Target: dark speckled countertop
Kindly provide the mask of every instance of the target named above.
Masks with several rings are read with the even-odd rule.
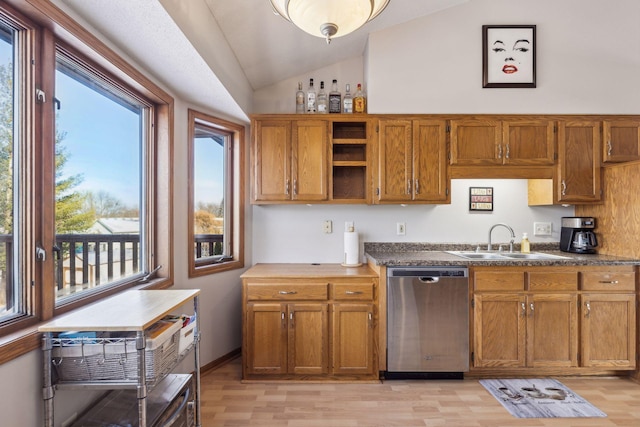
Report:
[[[559,243],[531,243],[531,252],[539,252],[566,257],[566,259],[534,260],[477,260],[467,259],[445,252],[449,251],[474,251],[479,244],[417,243],[380,243],[364,242],[364,248],[366,257],[377,265],[391,266],[440,265],[462,265],[487,266],[526,265],[539,266],[545,265],[552,266],[583,265],[640,265],[640,260],[636,259],[600,254],[578,254],[559,251]],[[519,244],[514,244],[514,252],[519,250]],[[508,251],[508,244],[502,243],[503,247]],[[486,243],[480,245],[481,249],[486,249]],[[498,244],[493,244],[496,249]]]

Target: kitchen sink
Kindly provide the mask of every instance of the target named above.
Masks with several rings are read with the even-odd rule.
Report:
[[[540,260],[569,259],[569,257],[537,252],[526,253],[506,252],[491,252],[485,251],[481,252],[469,251],[446,251],[447,253],[461,257],[466,259],[477,260]]]

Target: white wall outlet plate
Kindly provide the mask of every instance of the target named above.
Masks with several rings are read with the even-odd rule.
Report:
[[[534,236],[551,236],[552,234],[552,223],[550,222],[534,222]]]
[[[322,228],[324,233],[328,234],[332,233],[332,221],[330,220],[324,220],[323,223]]]
[[[397,225],[397,235],[406,235],[406,224],[403,222],[398,222]]]

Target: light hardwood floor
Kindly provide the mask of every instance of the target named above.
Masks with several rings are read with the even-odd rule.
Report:
[[[560,426],[565,427],[640,427],[640,384],[625,379],[613,378],[558,378],[562,383],[607,414],[607,418],[518,419],[511,416],[475,379],[455,380],[428,380],[424,381],[392,380],[377,384],[340,384],[260,383],[244,384],[240,383],[241,359],[237,358],[227,364],[202,375],[202,427],[228,426],[309,427],[411,427],[415,426],[478,427]]]

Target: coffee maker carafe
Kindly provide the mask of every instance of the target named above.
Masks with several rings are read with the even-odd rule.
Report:
[[[585,254],[592,254],[596,253],[595,248],[598,244],[596,236],[593,230],[595,227],[595,219],[591,217],[562,217],[561,222],[560,251]]]

